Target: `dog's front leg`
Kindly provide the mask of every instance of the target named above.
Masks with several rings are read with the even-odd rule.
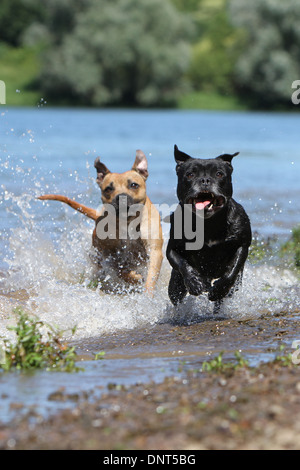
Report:
[[[148,270],[147,277],[145,285],[145,291],[151,296],[153,296],[156,284],[159,276],[163,258],[162,251],[162,247],[163,241],[160,239],[156,240],[153,240],[148,243],[148,251],[149,255]]]
[[[188,263],[186,259],[181,256],[173,247],[173,241],[170,239],[167,249],[167,253],[166,253],[168,260],[175,271],[181,276],[186,289],[191,295],[197,296],[201,294],[204,288],[201,278],[200,274]],[[174,273],[171,277],[169,291],[174,292],[176,289],[175,284],[179,285],[179,277]],[[184,297],[183,290],[180,296]],[[171,285],[174,283],[174,286]]]
[[[183,300],[186,295],[187,291],[183,278],[179,271],[173,268],[171,273],[171,277],[169,283],[168,290],[168,294],[171,301],[174,306],[178,305]]]
[[[220,278],[215,281],[209,292],[208,296],[209,300],[213,301],[217,301],[222,299],[228,294],[238,278],[242,271],[246,260],[248,255],[248,246],[242,246],[237,249],[235,256],[232,261],[224,275]]]
[[[157,209],[148,199],[142,212],[141,231],[141,238],[145,247],[148,256],[147,271],[147,275],[145,285],[145,292],[152,297],[154,293],[155,287],[160,273],[163,257],[162,251],[163,245],[163,240],[162,229],[160,221],[160,215]]]

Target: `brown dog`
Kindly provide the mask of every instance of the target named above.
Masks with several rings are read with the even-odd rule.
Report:
[[[137,150],[134,164],[131,170],[121,173],[111,173],[98,157],[94,165],[97,171],[97,182],[101,190],[101,198],[104,205],[100,213],[64,196],[50,194],[37,198],[43,200],[57,200],[63,202],[97,222],[92,237],[92,242],[97,254],[97,263],[100,268],[103,261],[108,258],[119,278],[131,284],[135,284],[142,281],[142,275],[137,272],[137,267],[147,267],[147,274],[145,284],[145,291],[152,296],[159,275],[162,262],[162,251],[163,239],[159,213],[146,194],[146,180],[148,176],[147,161],[146,157],[141,150]]]

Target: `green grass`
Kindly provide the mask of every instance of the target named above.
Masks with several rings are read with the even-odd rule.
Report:
[[[279,353],[281,354],[276,354],[274,361],[274,363],[280,364],[282,366],[288,367],[293,366],[298,364],[296,363],[294,363],[293,360],[293,355],[292,353],[282,354],[285,350],[285,346],[283,345],[282,344],[279,348]]]
[[[219,373],[231,373],[236,370],[242,368],[249,368],[249,362],[245,359],[244,359],[239,351],[235,351],[235,362],[225,362],[223,359],[223,352],[221,351],[217,356],[213,358],[209,361],[205,361],[202,365],[202,372]],[[270,363],[277,364],[283,367],[292,367],[298,364],[298,354],[299,350],[297,348],[294,354],[290,353],[282,354],[285,350],[285,346],[281,345],[279,348],[279,352],[275,354],[274,360]],[[296,358],[294,357],[296,354]]]
[[[280,255],[284,258],[285,256],[296,268],[296,269],[300,270],[300,225],[298,226],[293,228],[291,238],[281,247],[280,251]]]
[[[40,50],[36,48],[14,48],[0,42],[0,80],[4,81],[6,86],[6,105],[11,106],[36,106],[42,97],[39,91],[37,90],[36,79],[39,73],[40,65],[39,58]]]
[[[236,362],[232,363],[233,362],[224,362],[223,357],[223,352],[221,352],[214,358],[213,358],[209,361],[205,361],[202,366],[202,370],[208,372],[214,372],[221,373],[232,370],[237,370],[235,369],[241,368],[248,367],[248,361],[242,357],[240,352],[236,350],[235,355]]]
[[[231,110],[245,110],[248,108],[240,102],[236,97],[227,95],[221,95],[215,92],[195,91],[196,92],[191,92],[185,95],[179,100],[178,105],[178,109],[195,109],[216,110],[220,110],[224,111]]]
[[[7,327],[7,329],[15,332],[15,341],[13,342],[5,338],[2,338],[3,345],[0,357],[0,368],[5,371],[16,370],[34,370],[41,369],[71,372],[75,372],[82,370],[76,366],[77,355],[74,348],[64,344],[61,339],[62,333],[51,326],[39,320],[32,315],[30,316],[20,308],[16,308],[14,312],[17,317],[16,326]],[[74,335],[75,328],[72,332]]]
[[[275,245],[276,239],[271,237],[265,238],[260,237],[258,234],[254,234],[253,236],[251,245],[249,251],[249,260],[253,263],[258,263],[264,261],[271,258],[274,254]]]

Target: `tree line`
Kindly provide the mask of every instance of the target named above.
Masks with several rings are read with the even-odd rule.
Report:
[[[1,46],[6,45],[13,49],[24,48],[34,50],[38,56],[39,67],[29,87],[37,89],[53,104],[70,104],[92,106],[174,106],[182,95],[191,92],[203,92],[236,97],[250,108],[259,109],[289,108],[291,104],[292,82],[300,78],[300,4],[299,0],[202,0],[46,0],[0,0],[0,68],[1,64]]]

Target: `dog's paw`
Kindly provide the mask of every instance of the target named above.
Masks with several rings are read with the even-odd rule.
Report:
[[[219,279],[215,281],[213,285],[210,289],[208,293],[208,299],[211,301],[215,301],[220,300],[228,294],[231,288],[231,282],[230,284],[223,279]]]
[[[188,273],[188,275],[184,278],[184,282],[189,294],[196,296],[198,296],[202,293],[203,289],[203,284],[200,277],[198,273],[194,271]]]

